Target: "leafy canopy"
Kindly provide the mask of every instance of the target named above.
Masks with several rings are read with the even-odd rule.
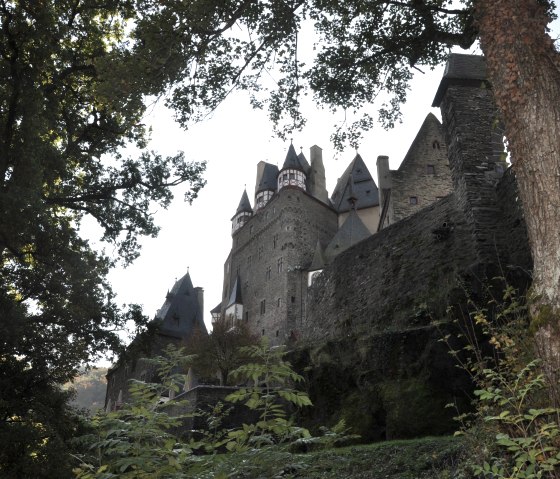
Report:
[[[48,446],[63,450],[56,438],[68,436],[63,431],[66,397],[57,388],[75,374],[79,364],[120,343],[117,333],[130,318],[142,323],[145,319],[137,307],[120,312],[105,276],[116,260],[94,249],[79,233],[84,217],[93,218],[102,228],[104,240],[112,245],[125,265],[139,255],[138,235],[157,235],[158,229],[150,212],[156,204],[166,208],[173,197],[170,187],[184,183],[187,187],[186,200],[192,201],[203,184],[204,163],[187,162],[182,153],[166,158],[148,150],[149,131],[142,122],[146,107],[146,99],[161,96],[180,75],[179,59],[185,60],[186,51],[178,55],[173,44],[157,42],[156,33],[166,25],[163,17],[159,26],[151,21],[150,13],[159,10],[159,2],[124,0],[59,0],[55,1],[1,0],[0,5],[0,425],[3,439],[18,435],[21,455],[0,454],[0,470],[16,478],[19,474],[17,460],[27,468],[29,477],[49,477],[48,467],[40,465],[49,458],[40,452]],[[124,146],[135,147],[135,156],[125,156]]]

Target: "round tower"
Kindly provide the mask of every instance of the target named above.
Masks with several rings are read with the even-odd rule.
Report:
[[[305,166],[301,164],[301,162],[292,144],[291,144],[288,151],[284,164],[278,175],[277,182],[279,192],[283,187],[290,186],[294,186],[306,191],[306,181],[307,179]]]
[[[244,190],[238,207],[235,214],[231,219],[232,223],[232,234],[241,228],[251,217],[253,213],[253,210],[250,204],[246,190]]]
[[[264,207],[276,192],[276,181],[278,174],[278,167],[274,165],[261,161],[257,167],[257,179],[255,189],[255,212]]]

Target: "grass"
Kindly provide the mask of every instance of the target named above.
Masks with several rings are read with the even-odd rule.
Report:
[[[189,476],[198,479],[284,479],[295,478],[318,479],[336,478],[367,479],[442,479],[451,477],[461,451],[462,446],[459,439],[450,437],[429,437],[412,440],[392,441],[311,452],[303,454],[290,453],[284,448],[276,447],[234,454],[221,454],[210,457],[199,457],[189,471]]]

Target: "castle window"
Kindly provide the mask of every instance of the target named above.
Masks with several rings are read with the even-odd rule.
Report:
[[[276,248],[277,246],[278,239],[278,235],[276,235],[278,234],[274,235],[273,240],[273,248]]]
[[[435,169],[434,165],[427,165],[426,170],[427,174],[430,175],[435,175]]]
[[[264,298],[260,303],[260,313],[261,315],[265,314],[266,310],[266,301]]]
[[[294,297],[296,296],[291,296],[291,302],[294,303],[295,303],[296,298]]]
[[[265,330],[263,328],[262,330],[262,336],[266,335],[265,334]]]
[[[277,301],[277,306],[280,307],[282,303],[282,299],[280,298],[278,298]]]
[[[418,203],[418,197],[414,196],[410,196],[412,197],[409,197],[409,204],[412,205],[417,205]]]
[[[250,264],[251,266],[252,261],[252,257],[253,256],[249,255],[247,261],[249,266]]]
[[[266,280],[270,280],[271,274],[271,266],[268,266],[266,272]]]
[[[283,258],[281,257],[278,259],[277,266],[278,273],[281,273],[283,270]]]
[[[249,318],[249,316],[248,312],[245,312],[245,322],[248,322]]]
[[[435,140],[432,145],[433,149],[438,149],[439,151],[440,147],[440,143],[436,140]]]
[[[277,338],[279,335],[279,330],[276,330],[276,334],[275,334]]]

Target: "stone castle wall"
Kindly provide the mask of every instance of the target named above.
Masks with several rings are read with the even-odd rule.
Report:
[[[308,311],[302,334],[307,340],[334,339],[350,335],[401,329],[420,326],[428,311],[437,318],[443,317],[447,305],[453,305],[464,293],[461,289],[465,287],[469,294],[475,294],[484,281],[500,274],[517,281],[527,281],[531,263],[524,221],[511,171],[504,176],[503,132],[498,121],[491,91],[480,82],[475,86],[450,84],[446,89],[441,106],[454,193],[410,217],[392,225],[341,254],[316,280],[308,292]]]
[[[423,314],[428,310],[441,313],[457,285],[457,274],[468,270],[476,261],[476,252],[473,245],[471,228],[462,212],[457,209],[455,195],[450,195],[412,216],[390,226],[339,255],[317,278],[308,292],[308,312],[302,333],[306,340],[334,339],[350,335],[401,329],[405,327],[425,325],[426,319]]]
[[[291,339],[301,324],[305,312],[306,288],[306,274],[302,271],[311,263],[317,240],[327,244],[337,231],[337,216],[334,210],[299,189],[287,187],[278,192],[268,204],[249,219],[247,223],[233,236],[233,248],[225,267],[227,280],[224,289],[224,299],[229,298],[229,291],[238,273],[241,281],[244,317],[253,332],[259,335],[268,337],[272,344],[285,343]]]

